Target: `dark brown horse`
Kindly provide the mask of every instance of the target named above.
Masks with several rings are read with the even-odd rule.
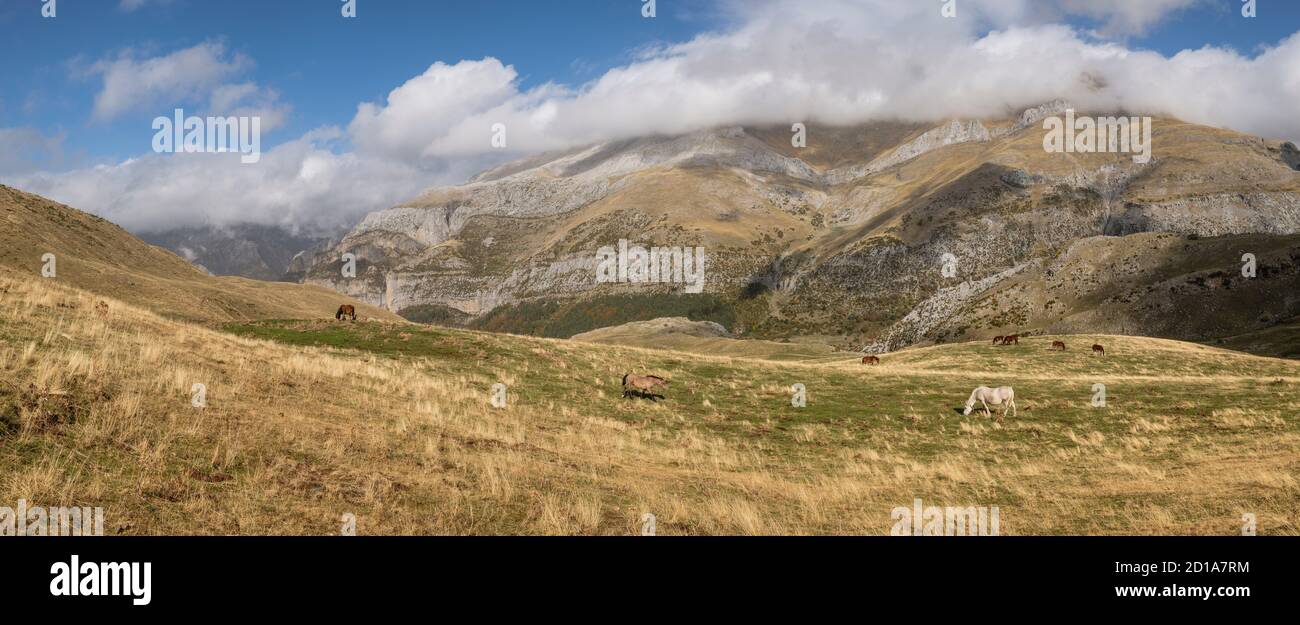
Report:
[[[345,304],[340,306],[336,314],[336,320],[341,320],[349,316],[352,321],[356,321],[357,318],[355,306]]]
[[[1062,341],[1053,341],[1052,346],[1052,350],[1066,351],[1066,344]]]
[[[1103,346],[1099,344],[1094,344],[1092,347],[1092,352],[1095,354],[1100,353],[1103,357],[1105,354],[1105,350]]]
[[[1018,335],[1015,334],[1004,337],[1001,344],[1005,346],[1006,345],[1011,345],[1013,344],[1018,345]]]
[[[993,345],[998,345],[1002,343],[1005,339],[1007,337],[1001,336],[995,336],[992,341]]]
[[[863,357],[862,364],[867,365],[878,365],[880,362],[880,358],[876,356],[872,355],[868,355]]]

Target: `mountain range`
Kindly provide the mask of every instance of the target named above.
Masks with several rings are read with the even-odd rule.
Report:
[[[838,347],[880,352],[912,345],[985,338],[1008,333],[1106,332],[1232,343],[1240,348],[1295,355],[1293,340],[1255,345],[1253,336],[1293,326],[1300,311],[1300,154],[1295,145],[1159,117],[1152,120],[1154,159],[1140,164],[1128,154],[1051,153],[1044,149],[1043,119],[1065,114],[1067,102],[1052,102],[1003,119],[951,120],[936,125],[886,122],[849,127],[807,126],[807,147],[795,147],[788,127],[727,127],[681,135],[626,139],[523,159],[483,172],[463,185],[434,188],[401,205],[371,213],[338,241],[296,241],[297,256],[284,265],[291,278],[326,287],[419,321],[562,338],[621,323],[671,316],[718,322],[738,337],[783,340],[815,337]],[[680,284],[603,283],[595,279],[599,249],[622,241],[632,245],[702,247],[708,256],[703,293],[687,293]],[[1246,253],[1255,257],[1255,276],[1243,276]],[[355,278],[344,266],[355,258]]]

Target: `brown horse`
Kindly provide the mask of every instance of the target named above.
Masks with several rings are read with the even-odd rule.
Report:
[[[994,337],[992,342],[995,346],[1000,344],[1004,341],[1006,337],[1002,336],[998,336]]]
[[[352,321],[356,321],[357,318],[355,306],[345,304],[340,306],[336,314],[336,320],[341,320],[349,316]]]
[[[1004,337],[1001,344],[1005,346],[1006,345],[1011,345],[1013,344],[1018,345],[1018,335],[1015,334]]]
[[[1103,346],[1099,344],[1094,344],[1092,347],[1092,352],[1095,354],[1100,353],[1103,357],[1105,354],[1105,350]]]
[[[1052,350],[1066,351],[1066,344],[1062,341],[1053,341],[1052,346]]]
[[[622,385],[624,389],[623,397],[626,398],[634,394],[654,400],[664,397],[653,392],[656,388],[665,387],[670,383],[667,380],[658,376],[651,375],[643,376],[627,373],[622,377]]]
[[[867,365],[878,365],[880,362],[880,358],[876,356],[872,355],[868,355],[863,357],[862,364]]]

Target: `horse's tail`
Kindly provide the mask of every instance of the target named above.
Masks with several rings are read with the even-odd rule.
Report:
[[[630,373],[625,373],[625,374],[622,379],[622,385],[626,387],[628,376],[629,378]]]

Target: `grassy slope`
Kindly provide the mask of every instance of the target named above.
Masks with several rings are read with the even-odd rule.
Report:
[[[401,318],[381,309],[362,304],[322,287],[206,275],[176,255],[143,242],[108,221],[31,194],[0,185],[0,268],[21,274],[41,275],[43,254],[52,253],[56,256],[57,280],[185,320],[215,322],[283,317],[331,317],[342,302],[356,304],[362,317],[398,322]]]
[[[785,342],[728,338],[728,337],[691,334],[689,327],[683,328],[677,320],[670,321],[668,327],[662,327],[663,318],[648,322],[638,322],[602,328],[570,337],[576,341],[613,345],[682,351],[710,355],[783,361],[842,361],[849,356],[824,344],[813,342]]]
[[[1292,319],[1278,325],[1258,331],[1230,337],[1216,343],[1228,348],[1259,353],[1271,354],[1286,358],[1300,359],[1300,319]]]
[[[115,301],[107,320],[95,315],[95,297],[52,281],[0,275],[10,314],[0,320],[0,358],[9,365],[0,392],[0,501],[103,505],[111,533],[336,533],[343,513],[356,513],[359,533],[637,533],[643,512],[656,513],[659,533],[888,533],[891,509],[919,497],[933,505],[999,505],[1004,533],[1237,533],[1242,512],[1255,512],[1263,533],[1300,533],[1300,424],[1300,364],[1173,342],[1121,337],[1070,337],[1071,352],[1049,353],[1046,336],[1009,348],[962,344],[900,352],[871,369],[852,362],[784,363],[376,323],[264,322],[217,331],[164,318]],[[955,411],[975,384],[1015,384],[1021,415],[999,424]],[[662,373],[673,380],[665,402],[621,399],[618,378],[628,370]],[[509,385],[509,407],[492,409],[488,390],[497,381]],[[208,385],[208,408],[190,407],[190,387],[196,381]],[[1091,408],[1093,382],[1108,385],[1109,408]],[[807,385],[808,407],[790,407],[789,387]],[[1098,339],[1111,353],[1096,359],[1080,348]]]

